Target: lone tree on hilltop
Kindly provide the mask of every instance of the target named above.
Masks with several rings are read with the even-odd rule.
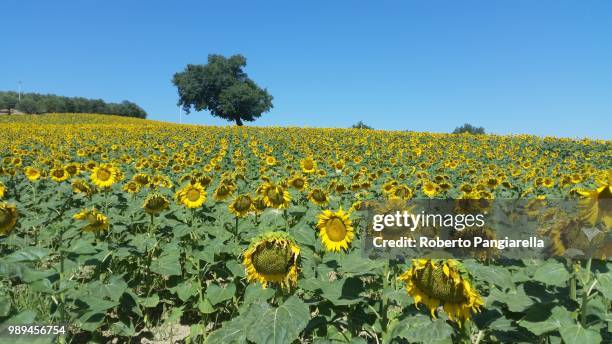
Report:
[[[360,119],[360,121],[353,125],[352,124],[352,128],[359,129],[373,129],[372,127],[366,124],[362,121]]]
[[[485,129],[482,127],[476,127],[470,124],[467,123],[462,126],[456,128],[453,132],[453,134],[459,134],[463,133],[476,134],[476,135],[481,134],[485,134]]]
[[[273,106],[272,101],[273,97],[264,89],[260,88],[242,69],[246,64],[246,58],[241,55],[234,55],[228,58],[220,55],[209,55],[207,64],[194,65],[189,63],[184,71],[175,74],[171,82],[178,88],[179,99],[178,105],[188,114],[193,107],[196,111],[208,110],[214,116],[233,121],[239,126],[243,125],[243,121],[253,121],[264,113],[269,111]]]

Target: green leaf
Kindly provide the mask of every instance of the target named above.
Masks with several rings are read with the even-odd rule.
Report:
[[[536,281],[541,282],[545,284],[561,287],[565,287],[570,276],[564,264],[553,260],[550,260],[545,263],[537,268],[534,274],[533,279]]]
[[[250,283],[246,288],[244,293],[243,304],[250,304],[257,301],[265,301],[272,297],[275,293],[274,289],[270,288],[263,288],[260,284],[256,283]]]
[[[231,283],[223,287],[218,286],[220,285],[215,284],[211,284],[207,287],[206,294],[207,298],[213,306],[218,304],[226,300],[230,299],[234,296],[236,289],[236,284]]]
[[[255,303],[251,306],[260,314],[256,321],[247,331],[247,338],[252,341],[259,344],[265,343],[276,344],[291,343],[298,338],[300,332],[304,329],[310,318],[308,306],[296,296],[292,296],[277,308],[270,307],[268,304],[259,303]]]
[[[177,246],[172,244],[168,244],[163,250],[161,255],[157,259],[153,260],[150,267],[151,271],[152,271],[161,275],[173,276],[177,276],[181,275],[181,267],[179,259],[180,254]]]
[[[486,266],[481,264],[474,260],[466,260],[462,263],[472,276],[479,280],[484,281],[490,282],[498,286],[503,290],[514,286],[511,273],[506,268],[490,265]]]
[[[323,292],[322,297],[328,300],[337,306],[348,305],[358,303],[362,301],[360,294],[364,289],[363,281],[356,277],[351,277],[341,280],[336,280],[332,282],[324,283],[321,289]]]
[[[391,324],[388,333],[383,339],[384,344],[392,342],[394,338],[401,337],[411,342],[434,343],[442,341],[449,338],[453,333],[453,328],[441,319],[432,320],[428,317],[423,315],[417,315],[412,317],[408,317],[400,321]]]
[[[203,298],[205,299],[198,303],[198,307],[199,311],[205,314],[210,314],[215,312],[215,308],[207,298]]]
[[[612,300],[612,274],[608,273],[602,274],[603,273],[598,273],[596,278],[597,278],[598,283],[596,285],[596,289],[602,293],[604,297],[608,300]]]
[[[557,330],[563,326],[571,325],[575,323],[571,317],[571,313],[562,307],[558,306],[551,310],[550,307],[542,306],[538,306],[534,307],[531,307],[525,317],[517,323],[535,335],[538,336],[551,331]]]
[[[159,302],[159,296],[156,294],[154,294],[150,296],[145,298],[140,299],[140,303],[143,307],[148,308],[152,308],[156,306]]]
[[[523,288],[523,284],[515,290],[511,290],[506,293],[502,292],[495,288],[492,289],[488,298],[487,299],[488,304],[496,302],[499,302],[507,305],[508,309],[513,312],[524,312],[527,308],[533,304],[533,300],[528,296],[526,294]]]
[[[38,247],[26,247],[9,255],[4,258],[5,261],[10,263],[23,262],[33,262],[38,261],[45,257],[50,253],[49,249]]]
[[[178,296],[180,300],[184,302],[186,301],[194,295],[198,294],[198,288],[196,284],[191,282],[192,281],[184,281],[186,282],[180,284],[176,287],[174,289]]]
[[[574,324],[567,326],[561,327],[559,331],[563,340],[567,344],[597,344],[602,342],[601,336],[599,332],[584,328],[578,324]]]

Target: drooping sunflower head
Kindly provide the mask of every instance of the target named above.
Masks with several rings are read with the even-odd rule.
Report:
[[[148,186],[148,185],[152,183],[152,179],[148,174],[144,173],[137,173],[139,174],[135,174],[132,178],[132,181],[134,181],[140,185],[142,187]]]
[[[177,200],[188,208],[196,208],[201,207],[206,200],[206,192],[200,184],[196,183],[197,184],[188,184],[183,188],[176,192],[176,196]]]
[[[239,195],[229,206],[230,212],[234,214],[238,217],[243,217],[248,213],[253,210],[254,206],[252,198],[248,195]]]
[[[244,254],[243,262],[249,282],[260,282],[265,289],[268,283],[275,283],[280,285],[284,289],[288,289],[297,284],[298,270],[298,260],[300,249],[291,237],[285,232],[268,232],[254,238]]]
[[[120,174],[117,168],[110,164],[102,164],[97,166],[92,170],[90,178],[93,184],[100,188],[106,188],[111,186],[117,182],[120,178]]]
[[[578,206],[580,214],[580,218],[591,225],[595,225],[600,222],[603,223],[606,229],[612,228],[612,171],[610,171],[607,180],[603,179],[598,181],[599,186],[592,190],[580,190],[578,192],[581,197]]]
[[[169,205],[169,201],[162,195],[158,193],[150,193],[144,201],[143,208],[147,213],[152,215],[156,215],[162,212],[167,209]]]
[[[353,225],[349,217],[349,213],[345,212],[340,208],[337,212],[333,212],[330,210],[323,211],[319,216],[317,226],[319,230],[319,235],[323,244],[328,251],[332,251],[339,252],[341,249],[348,250],[349,245],[355,236]]]
[[[141,184],[134,180],[131,180],[123,186],[123,190],[129,193],[135,193],[139,192],[142,187]]]
[[[267,206],[263,197],[264,196],[257,196],[253,201],[253,206],[256,213],[258,214],[262,213],[266,208],[267,210]]]
[[[17,221],[18,217],[18,213],[15,205],[6,203],[0,203],[0,235],[8,235],[15,225]]]
[[[73,218],[79,220],[87,221],[88,224],[82,228],[83,231],[88,232],[98,232],[105,231],[109,229],[109,223],[108,219],[105,215],[93,208],[89,209],[86,209],[74,215]]]
[[[328,195],[323,189],[319,188],[313,188],[308,194],[308,199],[315,204],[321,206],[325,206],[329,203],[329,199]]]
[[[412,297],[417,308],[422,302],[428,308],[432,317],[436,317],[435,312],[441,305],[451,321],[455,321],[460,324],[470,319],[472,312],[479,312],[484,303],[476,289],[472,286],[466,273],[461,271],[459,263],[453,260],[447,260],[438,262],[430,259],[412,260],[412,267],[397,278],[406,283],[407,292]]]

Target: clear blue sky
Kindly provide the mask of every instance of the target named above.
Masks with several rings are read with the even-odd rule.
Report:
[[[188,63],[205,63],[209,53],[230,54],[241,53],[248,58],[247,73],[274,96],[274,109],[256,121],[256,125],[328,127],[346,127],[360,120],[380,129],[406,129],[420,131],[447,132],[465,122],[483,126],[490,132],[602,138],[611,140],[612,108],[612,1],[483,0],[479,1],[270,1],[49,1],[1,0],[0,90],[16,89],[18,80],[22,81],[24,91],[99,98],[109,101],[131,100],[142,106],[155,120],[178,121],[177,92],[170,79]],[[228,124],[205,114],[192,113],[184,122],[203,124]]]

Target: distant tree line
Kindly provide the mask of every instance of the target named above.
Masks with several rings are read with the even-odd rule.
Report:
[[[353,125],[352,124],[352,128],[357,129],[373,129],[372,127],[366,124],[362,121],[360,119],[360,121]]]
[[[4,92],[0,91],[0,110],[4,110],[10,114],[16,110],[25,113],[31,114],[54,113],[90,113],[116,115],[129,117],[146,118],[147,114],[143,109],[136,104],[126,100],[120,103],[107,103],[100,99],[90,99],[79,97],[67,97],[50,94],[23,93],[20,100],[17,92]]]

